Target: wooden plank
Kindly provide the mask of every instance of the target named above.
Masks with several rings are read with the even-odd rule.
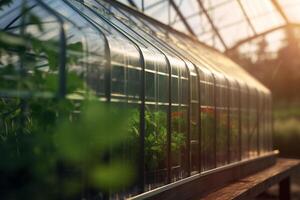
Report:
[[[235,163],[230,164],[219,168],[197,174],[167,185],[161,187],[138,195],[128,199],[132,200],[141,199],[162,200],[177,200],[194,199],[197,197],[202,196],[216,190],[216,189],[224,187],[232,182],[237,181],[252,174],[254,174],[276,164],[277,156],[279,151],[274,151],[269,153],[253,159],[245,160]]]
[[[248,199],[253,198],[265,191],[272,185],[281,183],[283,187],[282,188],[282,195],[286,195],[288,183],[284,180],[290,179],[288,178],[300,168],[300,160],[288,159],[278,159],[275,165],[269,168],[255,174],[239,180],[205,196],[196,199],[211,200],[216,200],[239,199]]]

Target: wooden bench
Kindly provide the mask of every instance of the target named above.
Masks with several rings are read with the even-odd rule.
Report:
[[[241,179],[225,186],[201,197],[197,198],[197,200],[216,200],[239,199],[252,199],[268,189],[271,185],[279,184],[279,200],[290,200],[290,177],[300,169],[300,160],[288,159],[278,159],[275,165],[259,172]]]

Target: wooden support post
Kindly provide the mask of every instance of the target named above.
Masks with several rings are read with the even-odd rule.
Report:
[[[286,178],[281,181],[280,180],[279,187],[279,199],[282,200],[288,200],[292,199],[290,197],[290,177],[288,177]]]

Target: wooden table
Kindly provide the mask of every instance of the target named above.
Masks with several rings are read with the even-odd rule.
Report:
[[[268,189],[271,185],[279,184],[279,200],[290,200],[290,177],[300,169],[300,160],[288,159],[278,159],[275,165],[271,167],[252,175],[248,176],[244,178],[234,182],[224,187],[219,189],[200,198],[204,200],[216,200],[239,199],[250,199],[255,197]]]

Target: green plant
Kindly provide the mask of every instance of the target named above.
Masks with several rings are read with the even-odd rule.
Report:
[[[105,194],[122,190],[133,182],[134,176],[134,167],[131,161],[124,156],[124,151],[120,147],[128,137],[128,121],[130,117],[126,109],[98,102],[96,97],[89,95],[89,89],[82,78],[83,74],[67,71],[67,98],[57,98],[59,83],[58,79],[59,53],[60,47],[58,42],[50,40],[43,41],[31,34],[25,32],[25,24],[30,24],[36,26],[41,35],[44,34],[42,22],[30,12],[24,12],[22,18],[25,22],[20,26],[21,34],[18,35],[0,31],[0,155],[1,159],[0,166],[0,187],[1,199],[70,199],[85,198],[90,195],[98,195],[99,191]],[[66,45],[66,64],[67,68],[73,64],[78,64],[83,58],[85,50],[81,42],[76,42]],[[73,94],[81,95],[78,101],[72,98]],[[12,1],[4,1],[0,6],[3,6],[5,2],[9,3]]]
[[[166,161],[167,145],[167,116],[165,112],[161,111],[154,111],[146,110],[145,115],[145,156],[146,166],[148,170],[154,170],[164,166],[164,162]],[[183,132],[177,132],[173,131],[171,134],[172,139],[171,144],[171,148],[174,153],[180,151],[185,142],[186,138]],[[130,130],[129,131],[133,138],[134,143],[138,141],[139,133],[139,113],[137,109],[133,111],[134,114],[131,120]],[[172,126],[179,125],[177,124],[183,123],[183,119],[179,118],[173,118],[172,122]]]

